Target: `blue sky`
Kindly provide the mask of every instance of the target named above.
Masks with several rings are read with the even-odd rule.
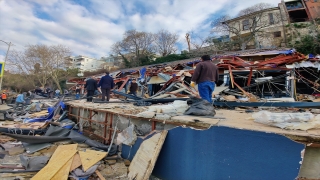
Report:
[[[154,33],[162,29],[179,34],[179,50],[186,49],[187,45],[184,37],[187,32],[193,31],[200,36],[207,36],[210,31],[210,21],[223,13],[235,16],[239,10],[263,1],[264,0],[231,0],[227,1],[217,0],[0,0],[0,40],[14,43],[12,49],[23,51],[25,46],[29,44],[39,44],[54,45],[61,44],[69,47],[74,55],[84,55],[97,58],[104,56],[109,55],[112,44],[120,40],[126,30],[134,29]],[[8,46],[0,41],[0,61],[3,61],[7,47]],[[281,0],[270,0],[266,2],[276,6]]]

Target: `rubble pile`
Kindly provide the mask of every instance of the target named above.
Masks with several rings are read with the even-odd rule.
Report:
[[[280,129],[304,131],[320,128],[319,94],[301,92],[297,93],[296,84],[300,81],[307,81],[304,74],[295,73],[296,69],[288,67],[294,63],[296,67],[304,61],[310,61],[309,65],[315,66],[319,59],[309,59],[302,54],[290,50],[283,52],[272,58],[255,61],[244,60],[237,56],[217,56],[213,58],[220,70],[221,82],[216,82],[217,90],[214,94],[213,104],[199,98],[198,89],[190,86],[191,77],[198,60],[180,64],[145,67],[139,70],[127,72],[116,72],[112,73],[117,85],[113,91],[113,98],[107,102],[96,101],[88,102],[84,100],[67,100],[63,97],[52,101],[45,99],[32,101],[30,105],[20,111],[9,106],[5,111],[5,121],[0,121],[0,165],[1,179],[16,177],[20,178],[47,179],[148,179],[154,167],[169,129],[180,125],[189,127],[207,129],[214,125],[241,128],[241,123],[236,122],[237,118],[241,118],[245,128],[258,130],[268,127],[276,131]],[[131,78],[139,79],[140,95],[136,96],[127,94],[127,86]],[[281,83],[291,96],[277,96],[271,91],[266,95],[266,89]],[[136,153],[132,158],[120,156],[123,146],[134,147]],[[278,72],[282,71],[285,73],[270,76],[260,73],[272,69]],[[312,87],[316,92],[320,86],[315,81]],[[84,82],[85,78],[72,80],[80,84]],[[240,117],[234,117],[242,113],[246,115],[247,119]],[[281,94],[284,90],[278,88],[277,93]],[[245,81],[239,83],[239,79],[245,79]],[[140,143],[140,148],[135,146]]]

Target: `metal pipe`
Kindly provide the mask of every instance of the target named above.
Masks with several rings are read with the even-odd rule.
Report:
[[[119,121],[119,117],[118,116],[117,120],[114,130],[112,139],[109,145],[108,151],[108,155],[110,151],[114,140],[117,129],[118,121]]]
[[[190,98],[169,98],[171,99],[167,98],[169,99],[146,99],[138,100],[122,101],[94,101],[94,103],[129,103],[140,102],[138,101],[143,102],[150,102],[154,104],[159,103],[167,103],[172,102],[176,100],[180,100],[185,101]]]

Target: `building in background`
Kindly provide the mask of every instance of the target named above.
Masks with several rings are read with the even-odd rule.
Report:
[[[288,23],[285,12],[284,7],[280,3],[278,7],[269,8],[258,11],[231,19],[224,22],[230,29],[229,36],[231,41],[236,41],[241,38],[244,39],[248,39],[244,49],[267,48],[269,48],[285,46],[285,31],[284,26]]]
[[[75,57],[72,56],[66,57],[66,60],[69,61],[69,68],[77,68],[81,71],[79,72],[92,71],[96,71],[103,68],[102,64],[103,64],[106,62],[102,60],[98,60],[94,58],[87,57],[87,56],[80,55]]]
[[[224,22],[234,29],[236,29],[236,33],[229,31],[230,40],[233,41],[240,37],[253,36],[253,37],[246,45],[245,49],[274,48],[280,47],[284,47],[288,45],[287,43],[293,41],[298,40],[301,36],[306,35],[311,33],[310,28],[311,24],[316,20],[320,18],[320,0],[282,0],[278,5],[278,7],[270,8],[265,9],[231,19]],[[253,21],[254,18],[258,19],[256,27]],[[252,32],[259,27],[259,32]]]

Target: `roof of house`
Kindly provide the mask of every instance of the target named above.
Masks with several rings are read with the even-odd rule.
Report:
[[[248,14],[236,17],[237,18],[230,19],[225,21],[223,21],[227,23],[230,22],[245,18],[245,17],[249,16],[263,12],[275,10],[281,9],[278,7],[271,7],[273,8],[269,8],[258,11]]]

